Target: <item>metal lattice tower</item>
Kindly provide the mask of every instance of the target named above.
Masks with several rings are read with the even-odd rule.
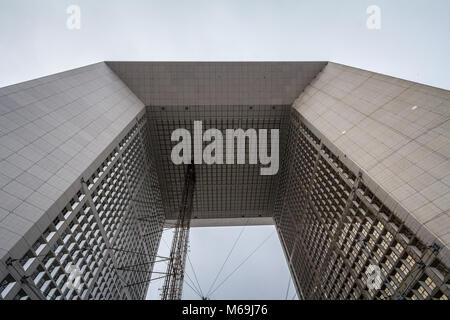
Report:
[[[171,251],[164,284],[162,289],[161,300],[177,300],[181,299],[183,286],[184,274],[189,238],[190,223],[192,212],[195,183],[195,169],[193,164],[189,164],[185,176],[185,181],[181,204],[178,218],[176,222],[173,240],[172,241]]]

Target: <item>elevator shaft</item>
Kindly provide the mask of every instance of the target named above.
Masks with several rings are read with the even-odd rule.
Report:
[[[172,243],[164,284],[162,289],[161,300],[180,300],[182,295],[185,266],[188,248],[189,238],[190,224],[192,213],[193,202],[195,183],[195,168],[193,164],[189,164],[185,174],[184,186],[179,214],[175,226],[174,235]]]

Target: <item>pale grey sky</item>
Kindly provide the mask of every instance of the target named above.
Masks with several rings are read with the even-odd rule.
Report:
[[[187,0],[183,1],[163,0],[0,0],[0,87],[105,60],[143,60],[238,61],[266,60],[285,61],[328,60],[443,88],[450,89],[449,33],[450,29],[450,0],[308,0],[246,0]],[[216,292],[213,298],[284,298],[289,276],[277,236],[275,233],[258,252]],[[191,258],[202,288],[208,288],[241,228],[193,229],[191,239]],[[272,232],[273,227],[254,227],[246,230],[233,258],[224,269],[222,276],[226,276],[245,256],[249,254],[268,233]],[[81,30],[69,30],[66,26],[67,16],[66,9],[71,3],[81,7]],[[365,11],[369,5],[377,5],[381,10],[381,30],[370,30],[365,26],[368,15]],[[186,285],[184,298],[196,298],[195,294]],[[189,276],[194,275],[188,267]]]
[[[105,60],[329,60],[444,88],[450,89],[449,33],[450,29],[450,0],[307,0],[184,0],[180,1],[168,0],[0,0],[0,87],[79,66]],[[72,3],[81,7],[81,29],[69,31],[66,27],[66,9]],[[374,4],[381,8],[381,30],[370,30],[366,27],[367,7]]]

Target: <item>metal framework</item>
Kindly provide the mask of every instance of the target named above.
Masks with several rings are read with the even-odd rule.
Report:
[[[195,183],[195,169],[193,164],[189,164],[187,168],[179,215],[176,223],[166,275],[166,276],[162,290],[161,299],[164,300],[180,300],[182,295],[185,265],[188,247],[190,224],[192,212]]]

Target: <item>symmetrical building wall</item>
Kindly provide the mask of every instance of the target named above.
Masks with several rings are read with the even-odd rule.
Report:
[[[140,113],[144,112],[144,105],[139,100],[104,63],[99,63],[0,89],[0,261],[8,255],[21,253],[14,252],[16,244],[24,240],[30,245],[45,229],[79,187],[75,184],[86,171],[93,171],[103,162],[111,145],[117,142],[121,135]]]
[[[136,299],[145,297],[164,220],[158,183],[148,137],[149,133],[145,108],[139,100],[104,63],[100,63],[0,89],[0,299]],[[81,277],[81,284],[78,290],[70,289],[70,271],[65,269],[71,265],[76,266]]]
[[[450,178],[450,95],[448,91],[329,62],[293,104],[291,129],[281,176],[280,189],[274,216],[285,251],[300,294],[304,298],[343,299],[403,298],[420,299],[447,299],[449,292]],[[368,290],[366,271],[370,264],[380,266],[383,276],[381,290]]]
[[[297,112],[293,109],[287,152],[287,163],[281,177],[280,197],[274,217],[287,258],[301,298],[312,299],[389,299],[394,298],[417,299],[448,299],[450,278],[448,263],[448,248],[435,236],[430,233],[426,235],[413,232],[404,217],[398,218],[399,210],[395,210],[387,197],[383,197],[371,179],[317,131],[313,133],[314,127]],[[380,290],[368,289],[367,282],[369,265],[380,266],[382,283]]]
[[[0,299],[140,299],[145,298],[164,222],[164,218],[156,173],[145,138],[148,133],[147,119],[143,115],[139,120],[133,125],[125,136],[111,151],[95,171],[89,177],[78,182],[76,191],[61,211],[47,227],[40,237],[35,241],[23,256],[10,256],[5,262],[0,283]],[[81,279],[79,288],[70,288],[70,273],[65,270],[70,264],[79,267]]]

